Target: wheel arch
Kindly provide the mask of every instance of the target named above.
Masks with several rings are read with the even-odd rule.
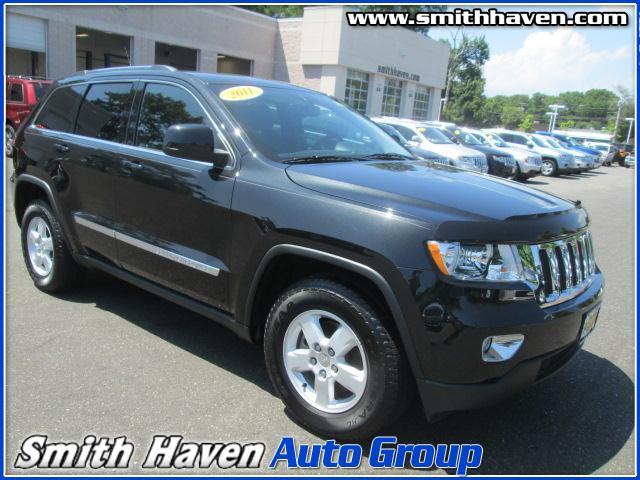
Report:
[[[332,277],[342,281],[362,295],[376,307],[383,309],[392,323],[391,328],[398,336],[414,375],[423,375],[415,350],[407,322],[391,285],[380,273],[368,266],[345,257],[310,248],[292,244],[279,244],[269,249],[260,262],[253,277],[244,308],[244,323],[249,327],[253,341],[260,341],[269,306],[281,292],[290,282],[284,282],[269,290],[269,280],[278,276],[278,263],[288,258],[301,260],[310,265],[303,278],[328,272]],[[370,287],[376,288],[372,293]]]
[[[24,173],[16,176],[15,180],[14,199],[14,208],[16,220],[20,226],[22,218],[29,204],[34,200],[39,198],[44,199],[49,203],[60,224],[64,234],[64,240],[71,251],[76,251],[73,247],[70,234],[66,220],[51,188],[44,180],[29,174]]]

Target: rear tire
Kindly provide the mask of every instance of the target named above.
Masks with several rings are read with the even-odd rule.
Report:
[[[65,291],[75,286],[83,277],[84,269],[74,261],[65,243],[61,227],[48,203],[42,200],[35,200],[28,205],[21,222],[21,235],[23,255],[26,266],[35,286],[42,291],[53,293]]]
[[[410,384],[406,362],[396,342],[383,323],[380,316],[364,299],[343,284],[323,279],[310,279],[295,284],[282,294],[270,311],[265,329],[264,346],[267,369],[272,382],[292,419],[311,431],[325,437],[356,440],[370,437],[397,418],[404,410],[408,396],[407,389]]]
[[[5,127],[5,157],[11,157],[13,152],[13,141],[15,138],[15,130],[12,125],[7,124]]]

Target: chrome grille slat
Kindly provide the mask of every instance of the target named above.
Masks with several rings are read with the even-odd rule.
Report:
[[[539,302],[544,307],[555,305],[571,299],[578,295],[588,288],[596,271],[592,238],[590,233],[586,232],[565,239],[529,246],[522,251],[530,252],[530,256],[534,264],[532,268],[537,276],[537,280],[529,283],[535,291]]]

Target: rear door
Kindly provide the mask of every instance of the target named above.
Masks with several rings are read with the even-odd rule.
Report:
[[[115,241],[111,230],[115,222],[114,174],[126,136],[128,121],[135,91],[133,81],[106,81],[89,84],[58,87],[47,100],[31,126],[25,132],[31,156],[47,171],[55,189],[65,215],[85,253],[113,262],[117,261]]]
[[[141,81],[139,111],[130,145],[120,164],[116,182],[117,216],[118,225],[116,235],[119,260],[122,266],[130,271],[203,302],[225,309],[227,283],[229,271],[225,264],[231,233],[231,218],[230,207],[234,181],[234,174],[212,175],[212,163],[178,158],[164,154],[162,148],[164,133],[172,124],[208,124],[216,131],[213,117],[202,99],[187,84],[151,81]],[[225,148],[218,134],[215,148]]]

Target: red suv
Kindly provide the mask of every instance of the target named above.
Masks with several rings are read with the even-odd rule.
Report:
[[[15,76],[8,76],[6,84],[5,152],[6,156],[11,156],[15,132],[37,103],[43,96],[49,86],[52,82],[48,80],[37,79],[29,77]]]

